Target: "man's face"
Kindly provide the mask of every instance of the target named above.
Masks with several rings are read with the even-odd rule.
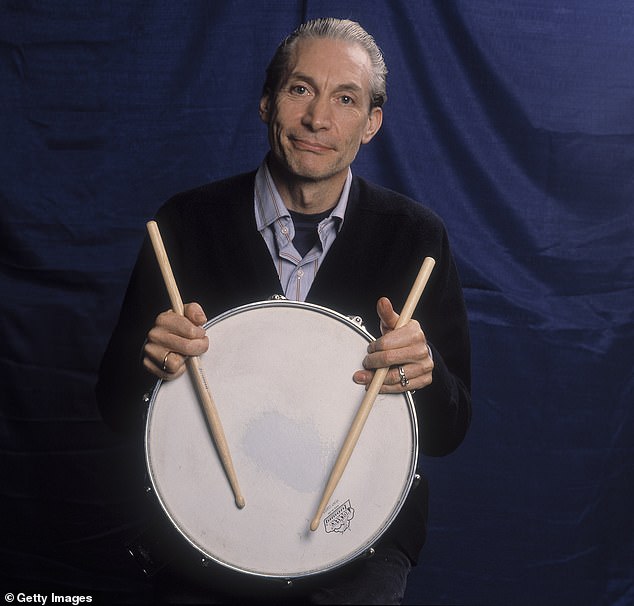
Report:
[[[330,39],[305,39],[296,44],[289,74],[273,98],[265,93],[260,102],[260,116],[268,126],[272,162],[290,179],[309,181],[331,181],[344,178],[361,145],[369,142],[380,128],[382,120],[381,108],[370,108],[370,59],[360,45]]]

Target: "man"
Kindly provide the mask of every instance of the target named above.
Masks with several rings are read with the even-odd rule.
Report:
[[[382,125],[387,70],[375,41],[355,22],[325,18],[302,25],[281,44],[269,66],[258,112],[268,128],[270,151],[257,172],[232,178],[177,195],[159,210],[157,218],[186,307],[184,317],[171,311],[151,247],[146,242],[135,267],[118,324],[102,363],[97,393],[103,415],[113,426],[132,426],[141,419],[140,400],[157,379],[174,380],[184,373],[186,357],[201,355],[210,347],[202,324],[225,310],[279,293],[291,299],[313,302],[348,314],[360,315],[371,334],[383,335],[368,346],[368,352],[351,380],[367,387],[377,368],[390,367],[382,392],[414,391],[422,453],[444,456],[461,443],[470,422],[470,371],[468,330],[463,298],[444,227],[431,211],[404,197],[352,176],[350,167],[361,145],[369,143]],[[424,480],[410,494],[397,518],[376,547],[376,555],[334,575],[326,575],[303,599],[323,603],[397,603],[402,599],[411,563],[415,563],[425,538],[427,494]],[[403,305],[424,256],[433,256],[437,262],[423,299],[412,320],[395,330],[398,317],[393,305]]]

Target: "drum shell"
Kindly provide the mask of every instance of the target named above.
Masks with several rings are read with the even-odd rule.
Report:
[[[308,528],[335,458],[364,393],[364,387],[353,384],[351,376],[360,366],[371,337],[358,322],[320,306],[288,301],[258,302],[228,311],[204,325],[210,340],[210,350],[200,358],[220,416],[247,505],[242,511],[237,509],[213,445],[191,382],[184,378],[171,382],[157,382],[148,409],[145,439],[146,461],[151,487],[174,529],[192,547],[200,563],[213,563],[231,572],[267,579],[302,579],[334,571],[368,553],[396,517],[412,485],[417,456],[418,440],[415,410],[409,393],[378,397],[339,486],[328,505],[319,529],[313,533]]]

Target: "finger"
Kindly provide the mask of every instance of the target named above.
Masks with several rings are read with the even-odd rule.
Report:
[[[163,356],[161,363],[161,369],[168,374],[173,374],[180,373],[182,368],[184,370],[186,358],[175,352],[169,351]]]
[[[367,349],[367,353],[371,353],[390,350],[406,349],[411,347],[415,347],[418,353],[422,354],[426,339],[419,323],[415,320],[411,320],[401,327],[387,332],[377,339],[369,343]],[[404,358],[403,362],[411,361]]]
[[[371,382],[374,375],[374,371],[370,370],[357,370],[353,375],[353,381],[358,384],[368,386]]]
[[[432,368],[424,364],[405,364],[390,368],[384,381],[385,388],[394,387],[401,387],[405,390],[410,389],[418,389],[428,384],[432,372]]]
[[[162,372],[166,372],[168,374],[172,374],[180,371],[181,367],[183,367],[187,358],[184,356],[172,350],[167,350],[163,347],[155,344],[147,344],[145,348],[145,356],[151,360],[153,364],[159,368]]]
[[[430,385],[432,380],[433,363],[424,365],[410,364],[402,366],[406,381],[403,382],[398,367],[389,369],[379,393],[401,393],[405,391],[414,391]],[[361,370],[354,373],[353,378],[355,383],[368,387],[376,373],[372,370]]]
[[[143,366],[154,374],[162,378],[172,378],[172,376],[180,376],[184,370],[186,358],[183,356],[171,350],[167,350],[163,347],[155,344],[147,343],[144,349]]]
[[[185,373],[185,362],[186,358],[170,350],[166,351],[164,347],[151,343],[146,343],[144,350],[143,364],[146,369],[159,378],[168,380],[172,380]]]
[[[170,310],[157,315],[155,326],[156,328],[160,328],[172,334],[188,339],[199,339],[204,337],[205,331],[202,326],[198,325],[189,318],[178,314]]]
[[[372,370],[379,368],[386,368],[409,364],[426,364],[429,359],[429,352],[424,335],[421,330],[407,330],[399,335],[401,329],[397,329],[368,346],[368,352],[362,361],[363,369]]]
[[[396,313],[390,300],[386,297],[381,297],[377,303],[377,313],[379,317],[381,333],[384,334],[394,329],[400,316]]]
[[[160,327],[155,327],[150,330],[146,344],[146,349],[153,359],[158,363],[167,351],[172,351],[184,357],[199,356],[205,353],[209,347],[209,340],[206,334],[201,338],[197,338],[191,339],[174,334]]]
[[[388,384],[384,383],[379,393],[384,394],[396,394],[408,391],[412,392],[417,391],[425,387],[431,383],[431,376],[427,377],[420,377],[415,380],[409,380],[408,384],[404,386],[399,383],[395,384]]]
[[[158,315],[154,327],[148,332],[148,341],[162,345],[165,349],[175,351],[184,355],[199,355],[205,351],[207,342],[206,333],[204,328],[195,324],[191,319],[169,310]],[[188,304],[188,312],[193,317],[199,320],[204,320],[204,313],[198,304]],[[188,345],[188,341],[193,342]]]
[[[161,361],[166,351],[172,351],[186,357],[191,356],[200,356],[208,350],[209,344],[209,340],[204,331],[202,338],[193,338],[183,337],[170,331],[170,330],[160,326],[155,326],[149,331],[146,343],[146,349],[151,356],[157,363]]]
[[[384,384],[391,385],[399,383],[401,378],[398,372],[398,366],[405,368],[407,379],[415,379],[420,376],[427,375],[431,376],[434,366],[426,341],[424,338],[421,342],[407,347],[376,352],[367,355],[363,360],[363,369],[357,371],[353,376],[353,380],[360,384],[369,384],[374,374],[374,370],[380,368],[389,368]],[[423,383],[428,384],[427,379]],[[425,385],[417,385],[421,387]]]
[[[186,368],[184,363],[172,370],[175,365],[170,362],[170,359],[176,354],[170,354],[164,371],[162,367],[162,361],[158,364],[151,358],[148,356],[144,356],[143,363],[144,368],[157,377],[164,380],[173,380],[181,376],[185,372]]]
[[[197,326],[201,326],[207,322],[207,318],[200,304],[196,302],[192,302],[184,305],[184,316]]]

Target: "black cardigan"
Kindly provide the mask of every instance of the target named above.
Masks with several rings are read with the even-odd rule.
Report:
[[[415,393],[421,452],[435,457],[452,452],[462,441],[470,421],[470,349],[467,320],[463,297],[444,226],[432,211],[405,197],[354,176],[343,226],[317,274],[306,300],[350,315],[361,316],[369,333],[380,336],[375,302],[382,296],[388,296],[397,310],[402,306],[425,256],[435,257],[436,266],[415,314],[431,345],[435,365],[432,385]],[[233,307],[283,294],[275,267],[264,241],[257,230],[254,214],[254,173],[248,173],[176,195],[159,210],[156,216],[183,300],[200,302],[209,319]],[[119,430],[140,430],[143,394],[150,392],[157,380],[140,366],[140,358],[143,342],[158,313],[171,307],[151,246],[146,238],[135,266],[116,327],[102,361],[97,388],[97,398],[104,420]],[[384,540],[398,543],[415,562],[425,537],[427,496],[425,483],[412,492]]]

